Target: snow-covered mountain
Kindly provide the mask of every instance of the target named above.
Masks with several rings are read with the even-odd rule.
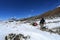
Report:
[[[5,40],[5,36],[11,33],[20,34],[20,33],[24,35],[29,35],[30,37],[30,39],[28,40],[60,40],[60,35],[56,33],[52,33],[44,31],[42,31],[39,29],[40,27],[38,24],[37,26],[33,26],[29,23],[28,22],[26,23],[23,21],[16,21],[10,22],[2,21],[4,22],[0,22],[0,40]],[[46,19],[46,23],[45,26],[49,28],[49,29],[57,27],[60,27],[60,17],[56,18],[50,19]],[[40,20],[36,21],[39,25],[39,22],[39,21]]]
[[[5,40],[5,36],[11,33],[18,34],[23,34],[24,36],[29,35],[30,37],[30,39],[28,40],[60,40],[60,12],[60,7],[57,7],[57,8],[44,13],[45,14],[35,16],[28,18],[19,19],[13,18],[3,21],[0,21],[0,40]],[[40,30],[40,24],[39,26],[40,18],[42,17],[46,18],[45,21],[46,19],[46,23],[47,24],[43,25],[49,29],[53,29],[53,31],[58,30],[59,28],[59,31],[57,33],[47,32],[49,31],[44,31]],[[30,24],[34,22],[35,22],[39,25],[35,26],[33,26]],[[24,40],[24,39],[23,38],[23,40]]]

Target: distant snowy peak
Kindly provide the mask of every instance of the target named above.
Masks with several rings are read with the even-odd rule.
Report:
[[[59,4],[57,7],[58,9],[60,6]]]
[[[18,19],[13,17],[8,19],[9,22],[18,21]]]

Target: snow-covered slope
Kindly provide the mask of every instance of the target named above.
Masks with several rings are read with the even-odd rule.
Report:
[[[34,26],[30,25],[30,23],[17,22],[13,21],[15,22],[7,22],[9,23],[4,22],[0,22],[0,40],[5,40],[5,36],[11,33],[14,33],[19,34],[20,33],[26,35],[30,35],[31,39],[30,37],[30,40],[60,40],[60,35],[52,33],[51,35],[49,32],[42,31],[38,29],[37,30]],[[59,18],[57,19],[52,19],[50,20],[46,19],[46,25],[44,26],[47,26],[49,28],[60,26],[60,23],[47,23],[52,21],[56,21],[60,20]],[[40,27],[38,26],[40,25],[36,26],[36,27]],[[39,21],[36,22],[39,23]]]
[[[56,27],[60,27],[60,17],[56,17],[58,18],[48,19],[46,19],[46,24],[44,25],[50,29]],[[38,23],[39,25],[39,21],[35,21]]]

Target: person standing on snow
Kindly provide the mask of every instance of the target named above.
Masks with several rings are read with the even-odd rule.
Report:
[[[45,23],[45,19],[43,18],[41,18],[40,23],[40,29],[43,29]]]

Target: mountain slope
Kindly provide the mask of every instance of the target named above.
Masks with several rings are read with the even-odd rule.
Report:
[[[53,16],[51,17],[60,16],[60,7],[59,7],[55,9],[47,12],[41,15],[40,17],[50,17]]]
[[[21,21],[28,20],[33,20],[40,19],[42,17],[46,18],[53,17],[60,17],[60,7],[56,8],[52,10],[48,10],[50,11],[44,13],[40,15],[35,16],[28,18],[21,19]]]

